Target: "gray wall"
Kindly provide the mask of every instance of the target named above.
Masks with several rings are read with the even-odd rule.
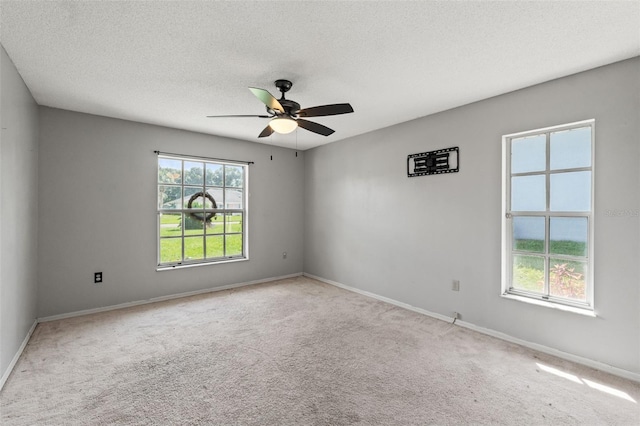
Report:
[[[640,142],[640,58],[630,60],[578,74],[307,151],[305,159],[305,272],[450,317],[457,310],[465,321],[519,338],[640,374],[640,261],[640,219],[633,213],[640,209]],[[596,118],[595,197],[595,300],[597,319],[501,298],[501,146],[501,135]],[[406,176],[406,155],[459,145],[460,149],[460,173],[410,178]],[[607,210],[631,210],[631,215],[607,215]],[[451,279],[460,279],[460,292],[451,291]]]
[[[270,161],[270,146],[50,108],[40,107],[40,174],[38,315],[42,317],[134,301],[303,272],[303,226],[304,156],[288,149],[273,148],[274,161]],[[249,261],[195,267],[156,272],[156,177],[157,157],[154,150],[210,157],[254,161],[249,170]],[[103,284],[93,284],[93,272],[103,271]],[[288,252],[287,260],[282,259],[282,251]]]
[[[37,196],[38,164],[38,108],[33,98],[4,49],[0,45],[0,119],[1,123],[0,156],[0,377],[4,375],[8,367],[28,333],[36,318],[37,276],[35,267],[37,260],[37,215],[38,200]]]

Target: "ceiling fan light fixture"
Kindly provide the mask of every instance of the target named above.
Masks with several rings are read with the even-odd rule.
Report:
[[[278,117],[273,119],[269,122],[269,126],[276,132],[280,134],[287,134],[292,132],[298,127],[298,123],[295,120],[288,117]]]

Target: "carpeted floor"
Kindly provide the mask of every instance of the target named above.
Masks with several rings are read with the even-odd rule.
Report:
[[[148,425],[176,424],[257,425],[342,425],[505,424],[514,425],[563,424],[588,425],[640,425],[640,384],[540,353],[300,276],[276,282],[40,324],[0,395],[2,425],[92,425],[115,424]]]

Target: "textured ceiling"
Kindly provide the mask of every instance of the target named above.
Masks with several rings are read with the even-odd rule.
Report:
[[[451,2],[445,1],[310,2],[258,1],[235,2],[77,1],[1,1],[0,40],[38,103],[48,106],[260,142],[305,149],[363,133],[606,64],[640,55],[640,1]],[[266,113],[262,104],[246,89],[250,86],[264,88],[277,95],[273,81],[283,77],[295,83],[287,96],[305,107],[350,101],[356,113],[312,119],[337,131],[328,138],[301,129],[289,135],[274,135],[266,140],[256,138],[269,120],[257,118],[211,119],[205,115]]]

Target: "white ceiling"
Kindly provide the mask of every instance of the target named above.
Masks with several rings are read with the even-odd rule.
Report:
[[[585,1],[499,2],[477,1],[380,1],[230,2],[50,1],[1,1],[1,41],[37,102],[42,105],[272,144],[307,149],[620,60],[640,55],[640,1]],[[250,86],[264,88],[278,96],[273,80],[287,78],[295,83],[287,96],[305,107],[350,101],[356,113],[311,119],[337,130],[332,136],[322,137],[301,129],[289,135],[275,134],[266,140],[256,138],[269,120],[257,118],[211,119],[205,115],[238,114],[265,114],[264,106],[246,89]]]

